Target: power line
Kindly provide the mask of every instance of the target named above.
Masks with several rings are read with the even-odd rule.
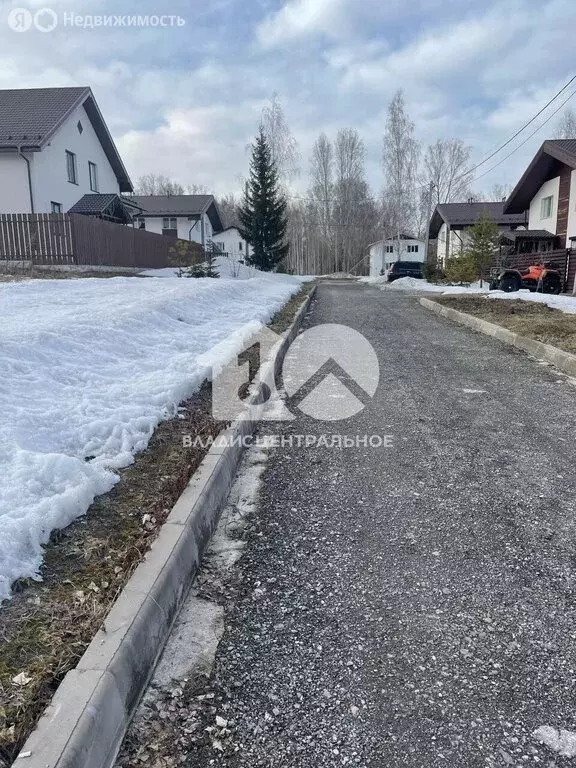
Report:
[[[524,145],[549,122],[568,102],[576,93],[575,89],[568,97],[542,124],[517,146],[507,155],[491,168],[478,176],[472,181],[475,182],[489,174],[513,155],[519,149]]]
[[[500,152],[507,146],[521,133],[531,124],[576,80],[575,74],[539,111],[511,137],[497,149],[475,165],[453,180],[453,182],[458,181],[472,173],[491,159]],[[573,93],[561,106],[561,107],[552,114],[549,119],[555,115],[573,95]],[[546,124],[547,121],[540,126],[541,127]],[[482,174],[479,178],[487,174]],[[518,148],[524,145],[520,144]],[[497,165],[493,167],[499,167]]]
[[[540,110],[511,137],[495,150],[489,154],[475,165],[454,179],[452,184],[471,174],[476,170],[498,154],[526,129],[530,125],[576,80],[575,74]],[[378,203],[382,201],[382,197],[368,196],[358,200],[342,200],[335,198],[323,199],[319,199],[298,195],[285,195],[289,199],[299,200],[316,203],[328,203],[357,204],[367,202],[374,202]],[[488,174],[516,152],[520,148],[554,117],[560,110],[574,95],[575,91],[551,114],[547,120],[543,123],[531,134],[508,155],[491,169],[477,177],[472,181],[476,181]],[[428,187],[428,183],[413,187],[418,190]]]
[[[571,84],[576,78],[575,74],[557,93],[553,98],[549,100],[545,106],[540,109],[532,118],[509,139],[495,151],[489,155],[483,155],[481,159],[476,166],[469,170],[472,171],[479,167],[493,157],[510,143],[542,114],[552,102],[556,100]],[[488,153],[492,152],[491,148]]]

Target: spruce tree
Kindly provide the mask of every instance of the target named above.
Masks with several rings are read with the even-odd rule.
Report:
[[[482,286],[482,280],[485,274],[492,265],[498,252],[499,244],[499,230],[497,225],[488,215],[483,214],[474,225],[470,228],[468,246],[467,244],[466,253],[474,265],[476,271],[476,275]]]
[[[248,263],[263,271],[273,271],[288,253],[289,247],[285,240],[287,225],[287,202],[280,190],[277,170],[271,156],[271,152],[261,126],[252,149],[249,179],[247,183],[243,200],[238,213],[240,222],[239,230],[242,237],[251,245],[251,251],[247,259]]]

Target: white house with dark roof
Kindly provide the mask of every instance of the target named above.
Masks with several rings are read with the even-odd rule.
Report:
[[[143,210],[134,220],[134,226],[152,232],[180,238],[184,240],[193,241],[205,246],[213,239],[214,233],[222,230],[223,225],[215,198],[211,195],[155,195],[151,196],[131,196],[129,200]]]
[[[235,261],[244,260],[249,253],[249,244],[244,240],[237,227],[230,226],[220,231],[213,234],[213,239],[215,244],[221,252],[226,254]]]
[[[397,238],[392,238],[378,241],[369,245],[369,277],[377,277],[385,274],[396,261],[424,262],[426,258],[426,242],[408,234],[402,234]]]
[[[517,215],[527,211],[527,230],[525,237],[533,235],[532,240],[539,243],[537,250],[553,250],[573,247],[576,240],[576,140],[570,139],[546,140],[542,145],[505,203],[504,212],[510,215]]]
[[[437,240],[437,259],[441,265],[445,265],[446,260],[461,255],[466,249],[469,242],[469,230],[482,216],[486,216],[496,223],[501,234],[526,226],[526,216],[524,212],[509,213],[504,211],[504,202],[471,202],[438,204],[431,219],[429,229],[429,240]]]
[[[0,90],[0,213],[37,213],[66,212],[86,194],[132,192],[132,184],[90,88],[86,87]]]

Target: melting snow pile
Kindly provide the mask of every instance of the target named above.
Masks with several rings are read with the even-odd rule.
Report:
[[[256,276],[245,280],[113,278],[109,279],[48,280],[0,284],[0,301],[3,319],[0,336],[0,600],[9,596],[11,583],[19,577],[36,577],[51,530],[62,528],[85,513],[95,496],[109,491],[118,479],[114,470],[130,465],[136,452],[144,450],[157,424],[175,414],[178,403],[192,395],[204,379],[215,373],[233,357],[261,323],[267,322],[301,286],[301,279],[284,276]]]

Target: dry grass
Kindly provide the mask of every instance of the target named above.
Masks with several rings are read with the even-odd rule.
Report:
[[[24,282],[32,279],[37,280],[67,280],[85,278],[137,277],[141,276],[132,271],[101,271],[97,270],[85,271],[72,271],[41,269],[26,269],[10,271],[0,271],[0,282]]]
[[[481,296],[443,296],[432,298],[437,302],[497,324],[522,335],[557,347],[571,353],[576,353],[576,315],[567,314],[541,303],[518,300],[506,300],[492,299]]]
[[[206,453],[207,449],[182,447],[184,435],[214,436],[227,425],[211,417],[211,386],[206,382],[199,392],[182,406],[180,417],[162,423],[156,430],[147,450],[137,456],[134,464],[120,473],[120,481],[112,491],[96,499],[87,514],[62,531],[55,532],[46,550],[41,581],[24,580],[15,584],[13,599],[0,608],[0,768],[7,768],[12,762],[66,673],[75,666],[121,590],[151,545],[167,515]],[[313,286],[308,283],[275,317],[269,325],[280,334],[290,325],[298,308]],[[13,680],[23,673],[19,684]]]

